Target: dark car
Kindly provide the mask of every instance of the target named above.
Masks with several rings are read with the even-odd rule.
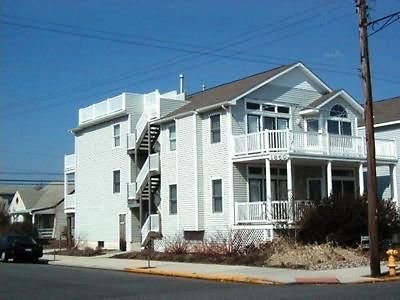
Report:
[[[0,259],[4,262],[11,258],[15,260],[24,260],[37,261],[43,254],[43,250],[42,246],[38,243],[31,237],[23,235],[13,234],[9,234],[0,238]]]

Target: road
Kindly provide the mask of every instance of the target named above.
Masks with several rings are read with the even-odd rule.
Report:
[[[0,268],[0,299],[64,299],[203,299],[321,299],[399,299],[400,283],[394,282],[370,284],[342,285],[295,285],[269,286],[229,283],[154,276],[139,275],[123,272],[54,266],[43,264],[1,263]]]

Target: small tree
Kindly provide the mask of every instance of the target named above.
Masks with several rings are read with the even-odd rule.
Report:
[[[360,235],[368,235],[368,206],[367,197],[363,196],[358,198],[341,198],[329,197],[316,202],[312,205],[305,209],[303,217],[299,222],[298,239],[304,243],[323,243],[329,241],[345,246],[356,246],[360,241]],[[399,232],[400,226],[400,216],[393,202],[380,199],[377,201],[378,215],[378,222],[379,238],[381,242],[391,238],[394,234]]]
[[[10,223],[10,218],[6,208],[6,206],[4,202],[1,202],[0,205],[0,235],[3,235],[7,230]]]

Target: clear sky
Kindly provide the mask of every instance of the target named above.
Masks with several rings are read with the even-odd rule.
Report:
[[[143,93],[158,89],[163,92],[178,88],[178,73],[185,73],[187,93],[199,91],[203,83],[209,87],[295,61],[302,61],[333,89],[345,89],[361,103],[362,95],[360,79],[358,75],[359,61],[358,19],[353,0],[325,1],[321,0],[237,1],[148,1],[2,0],[1,4],[0,33],[0,178],[32,178],[32,174],[9,174],[34,172],[63,173],[63,154],[74,152],[73,136],[67,131],[77,125],[78,109],[126,91]],[[400,23],[399,21],[370,37],[370,51],[373,74],[373,93],[376,100],[400,95]],[[400,10],[400,0],[370,0],[372,20]],[[61,178],[56,174],[34,176],[34,178]]]

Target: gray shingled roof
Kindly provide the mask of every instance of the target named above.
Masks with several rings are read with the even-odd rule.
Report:
[[[36,186],[19,186],[17,190],[22,199],[23,202],[27,210],[32,209],[42,196],[43,195],[45,191],[45,187],[40,188]]]
[[[307,108],[315,108],[322,104],[323,103],[330,98],[334,96],[340,92],[340,90],[336,90],[338,91],[333,91],[324,95],[323,95],[319,98],[315,100],[309,104],[308,103]]]
[[[185,113],[221,103],[231,100],[245,93],[249,90],[280,73],[297,64],[288,64],[290,65],[285,65],[266,71],[224,84],[202,91],[187,96],[186,99],[189,103],[172,112],[164,117],[163,119],[169,118],[180,114]]]
[[[395,121],[400,121],[400,96],[396,97],[373,102],[374,124],[378,124]],[[364,126],[364,120],[360,120],[359,125],[360,126]]]
[[[39,209],[53,207],[57,205],[61,201],[64,199],[64,187],[63,183],[59,183],[53,182],[45,187],[42,195],[40,198],[32,208],[35,209]]]

